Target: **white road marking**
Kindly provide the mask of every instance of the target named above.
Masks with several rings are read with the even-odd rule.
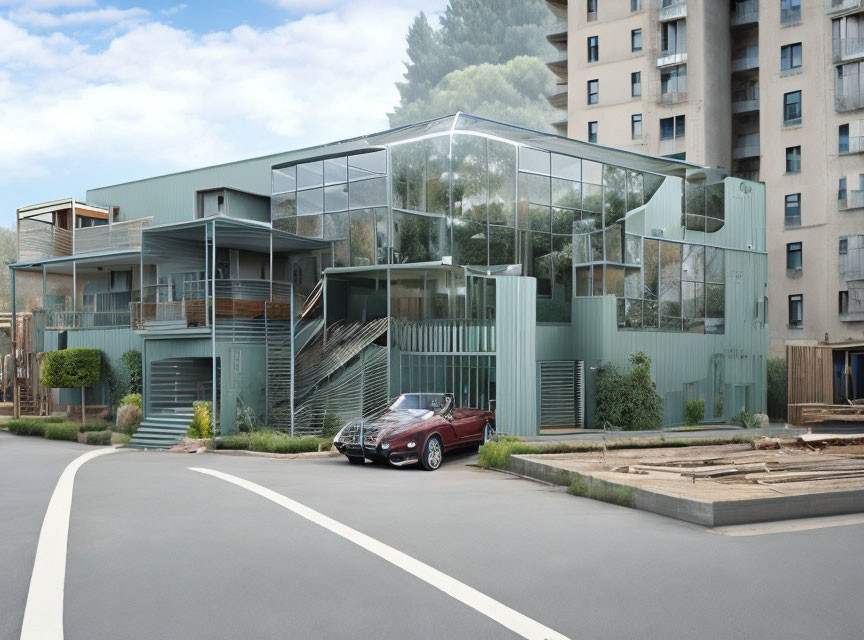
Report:
[[[22,625],[21,640],[62,640],[64,636],[63,619],[67,545],[74,480],[78,469],[87,462],[97,457],[116,452],[114,447],[95,449],[78,457],[65,468],[58,481],[49,503],[42,525],[35,558]]]
[[[864,514],[860,515],[846,515],[819,517],[740,525],[734,525],[709,529],[709,532],[730,536],[751,536],[793,532],[864,524]]]
[[[190,467],[190,470],[216,477],[255,493],[348,540],[411,574],[523,637],[530,640],[569,640],[565,636],[508,607],[471,587],[396,549],[347,526],[283,495],[257,484],[232,475],[209,469]]]

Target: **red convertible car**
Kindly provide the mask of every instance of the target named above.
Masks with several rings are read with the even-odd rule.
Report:
[[[374,419],[353,421],[344,426],[334,439],[334,443],[340,453],[346,455],[352,464],[363,464],[368,459],[380,463],[389,462],[397,467],[419,463],[425,470],[433,471],[441,465],[444,453],[458,449],[483,444],[495,435],[494,413],[482,410],[455,408],[453,394],[412,393],[402,395],[380,416]]]

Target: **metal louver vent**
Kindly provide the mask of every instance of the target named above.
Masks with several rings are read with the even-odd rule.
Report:
[[[540,428],[584,428],[584,393],[583,389],[584,365],[583,361],[547,361],[539,363],[540,371]]]

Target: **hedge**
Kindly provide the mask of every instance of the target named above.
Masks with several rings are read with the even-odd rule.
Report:
[[[63,350],[47,352],[44,357],[41,375],[42,384],[51,388],[88,388],[96,386],[99,382],[101,377],[101,353],[99,349],[83,348],[72,348]]]
[[[78,423],[60,423],[58,424],[49,424],[45,426],[44,435],[45,439],[59,440],[78,441],[79,425]]]
[[[86,432],[84,440],[85,444],[90,445],[97,445],[106,446],[112,444],[112,432],[108,429],[103,431],[92,431]]]

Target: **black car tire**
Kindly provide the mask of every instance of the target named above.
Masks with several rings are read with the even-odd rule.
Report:
[[[365,464],[366,460],[365,457],[351,456],[346,456],[349,462],[350,463],[356,465],[361,465]]]
[[[481,444],[485,444],[490,441],[494,439],[496,433],[494,424],[491,420],[487,420],[484,424],[482,433]]]
[[[420,458],[421,466],[428,471],[433,471],[438,469],[443,461],[443,444],[441,440],[438,436],[431,436],[427,441]]]

